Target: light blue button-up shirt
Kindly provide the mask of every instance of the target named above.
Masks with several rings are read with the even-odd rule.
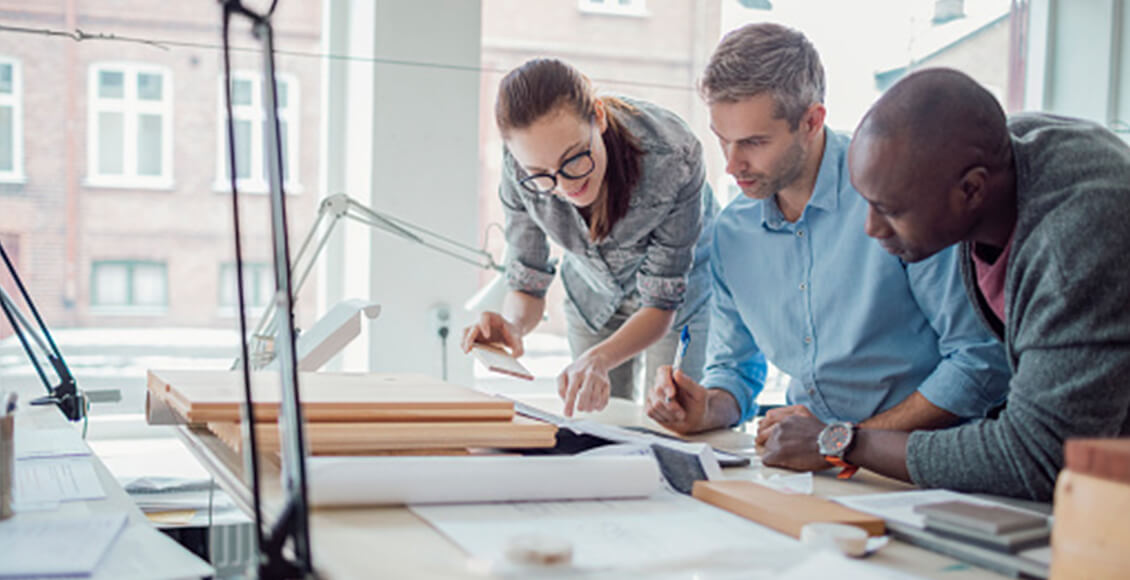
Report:
[[[884,250],[863,232],[868,206],[850,184],[847,163],[848,138],[826,130],[825,150],[812,196],[797,222],[786,221],[773,196],[763,201],[739,196],[718,217],[711,257],[714,297],[704,385],[729,391],[739,403],[743,422],[757,413],[755,399],[764,386],[766,359],[792,378],[786,395],[790,404],[803,404],[823,421],[842,420],[859,422],[895,406],[916,390],[935,405],[963,417],[979,417],[1005,399],[1010,374],[1001,344],[980,324],[966,296],[953,247],[921,262],[908,265]]]

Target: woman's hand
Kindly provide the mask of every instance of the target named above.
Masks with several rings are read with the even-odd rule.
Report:
[[[557,378],[558,393],[564,402],[564,415],[571,418],[574,410],[587,412],[602,410],[607,406],[610,396],[609,364],[606,359],[590,350],[582,355],[559,374]]]
[[[515,358],[520,357],[524,352],[521,333],[516,326],[507,320],[501,315],[495,312],[486,311],[482,313],[480,320],[464,329],[461,344],[462,349],[465,353],[469,352],[475,343],[494,343],[504,345]]]

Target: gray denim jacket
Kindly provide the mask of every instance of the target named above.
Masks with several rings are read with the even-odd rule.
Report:
[[[651,103],[620,97],[636,109],[635,115],[609,108],[640,143],[643,150],[641,179],[631,194],[628,213],[613,226],[609,236],[597,243],[590,242],[587,225],[576,207],[558,196],[532,193],[519,186],[517,161],[505,150],[500,195],[506,213],[507,277],[509,288],[543,298],[556,270],[549,259],[549,239],[566,250],[560,270],[567,295],[593,332],[602,329],[624,300],[638,301],[640,305],[678,311],[673,326],[680,326],[710,299],[709,231],[719,207],[706,180],[701,144],[680,117]]]

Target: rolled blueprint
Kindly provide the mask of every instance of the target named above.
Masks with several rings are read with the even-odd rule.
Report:
[[[661,477],[655,458],[648,456],[514,456],[460,457],[437,456],[433,457],[315,457],[308,459],[307,470],[310,504],[316,506],[418,504],[647,497],[659,489]]]

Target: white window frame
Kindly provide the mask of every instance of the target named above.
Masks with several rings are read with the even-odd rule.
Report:
[[[87,175],[85,185],[93,187],[132,188],[167,190],[173,189],[173,76],[170,69],[160,66],[127,62],[100,62],[90,65],[88,82],[87,149]],[[119,175],[99,174],[99,154],[98,115],[103,112],[119,112],[123,114],[123,173]],[[162,119],[162,174],[157,176],[142,176],[137,173],[137,150],[138,118],[140,114],[160,114]],[[120,72],[124,75],[123,98],[119,100],[101,99],[98,94],[99,86],[99,74],[104,71]],[[141,101],[137,97],[137,78],[140,73],[157,74],[162,77],[162,97],[160,102]]]
[[[263,313],[268,305],[274,293],[273,265],[268,262],[247,262],[243,264],[245,271],[245,276],[251,274],[251,279],[245,280],[245,284],[249,282],[256,284],[263,282],[267,283],[268,295],[265,303],[259,305],[248,303],[248,313],[257,316]],[[222,262],[220,266],[218,278],[219,285],[218,289],[217,310],[220,317],[234,317],[238,312],[238,286],[233,289],[233,298],[235,302],[228,304],[223,303],[223,285],[225,281],[225,270],[230,270],[232,283],[236,282],[235,271],[235,262]],[[244,289],[248,290],[249,298],[254,299],[256,288]],[[266,278],[260,279],[260,275]]]
[[[246,120],[252,122],[250,152],[251,165],[249,177],[237,180],[237,186],[241,193],[267,193],[269,189],[265,168],[266,159],[264,150],[266,113],[263,102],[261,75],[246,70],[232,71],[232,80],[251,82],[251,105],[233,105],[233,115],[236,120]],[[286,192],[292,194],[301,192],[301,183],[299,177],[299,143],[300,111],[299,91],[300,87],[296,77],[288,74],[276,74],[277,82],[287,86],[287,106],[279,111],[280,121],[285,121],[287,126],[286,147],[287,157],[284,161],[289,173],[283,185]],[[230,192],[230,178],[228,174],[228,152],[227,115],[224,90],[224,82],[222,78],[218,84],[218,98],[217,159],[214,188],[218,192]]]
[[[171,301],[168,262],[160,260],[136,259],[97,259],[90,262],[90,288],[88,294],[91,313],[97,315],[152,316],[166,315]],[[127,267],[130,277],[127,281],[129,295],[134,294],[132,272],[133,268],[139,265],[159,265],[163,267],[165,275],[165,303],[161,305],[140,305],[131,303],[123,304],[100,304],[95,302],[96,270],[103,265],[123,265]]]
[[[23,106],[22,66],[19,60],[9,57],[0,57],[0,64],[10,65],[12,69],[12,94],[0,94],[0,106],[10,106],[12,110],[12,152],[13,158],[11,171],[0,171],[0,183],[26,183],[26,175],[24,171]]]
[[[601,1],[589,0],[578,0],[578,7],[580,11],[588,13],[604,14],[628,16],[647,16],[646,0],[630,0],[628,4],[621,4],[619,0],[605,0]]]

